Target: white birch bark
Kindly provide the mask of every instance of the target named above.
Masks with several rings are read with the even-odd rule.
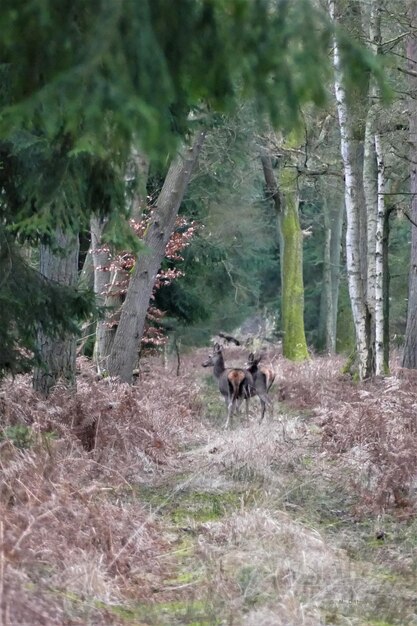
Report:
[[[368,162],[369,185],[372,196],[367,204],[368,214],[368,284],[367,303],[372,315],[372,340],[374,344],[374,366],[376,375],[382,375],[384,371],[384,322],[383,299],[383,237],[385,208],[384,204],[385,192],[385,174],[384,155],[382,141],[378,128],[378,102],[381,96],[375,79],[371,79],[370,94],[370,107],[368,112],[367,127],[369,134],[369,142],[372,147]],[[373,0],[370,9],[370,46],[375,55],[380,52],[381,35],[381,15],[382,7],[381,0]]]
[[[383,269],[383,244],[384,228],[385,206],[385,170],[384,155],[380,133],[375,133],[375,145],[377,160],[377,186],[378,190],[377,199],[377,213],[375,239],[375,371],[376,375],[382,375],[384,372],[384,329],[383,286],[384,282]]]
[[[375,300],[376,268],[375,245],[376,239],[377,217],[377,207],[378,203],[377,188],[377,171],[374,127],[375,129],[375,106],[371,103],[367,116],[365,136],[364,157],[363,183],[364,187],[367,219],[367,272],[366,297],[369,310],[374,319],[375,313]]]
[[[356,156],[356,148],[353,130],[353,121],[343,81],[343,71],[338,43],[335,36],[333,54],[335,85],[335,93],[339,120],[341,141],[341,152],[345,175],[345,200],[347,224],[346,235],[346,249],[348,284],[356,336],[356,344],[359,378],[363,379],[367,373],[368,350],[367,345],[367,331],[366,327],[367,313],[364,284],[361,272],[361,252],[360,248],[361,234],[361,221],[360,190],[362,185],[361,174],[358,170]],[[329,0],[329,10],[332,20],[336,21],[336,5],[335,0]]]

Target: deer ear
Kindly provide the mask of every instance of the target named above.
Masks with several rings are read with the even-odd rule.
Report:
[[[216,352],[220,352],[221,350],[221,346],[217,343],[215,343],[213,347],[214,351]]]
[[[254,354],[251,352],[248,356],[248,361],[253,361],[254,359]]]

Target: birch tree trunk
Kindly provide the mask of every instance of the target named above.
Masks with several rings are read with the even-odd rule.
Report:
[[[349,103],[345,87],[342,63],[337,39],[335,37],[334,47],[335,91],[340,129],[341,145],[341,151],[345,175],[346,234],[346,249],[348,284],[356,337],[356,346],[359,378],[362,379],[369,375],[371,369],[369,349],[369,331],[370,327],[369,312],[366,303],[366,275],[363,270],[363,253],[362,249],[364,233],[363,222],[363,208],[362,201],[363,185],[361,164],[358,160],[358,142],[360,138],[357,133],[355,113]],[[333,21],[337,21],[335,0],[329,0],[330,15]]]
[[[39,332],[38,343],[43,366],[35,368],[33,382],[34,390],[47,397],[53,388],[60,379],[68,386],[74,386],[76,381],[76,338],[72,336],[62,336],[56,337],[48,336],[43,332]],[[40,245],[40,273],[46,278],[59,284],[72,287],[76,286],[78,278],[78,265],[79,243],[78,237],[58,230],[55,238],[56,246],[63,254],[56,253],[49,245]]]
[[[366,139],[365,144],[368,148],[366,155],[364,170],[364,188],[368,190],[367,198],[368,232],[368,263],[367,286],[367,303],[372,323],[370,340],[374,358],[374,373],[381,376],[384,372],[384,314],[383,297],[384,277],[383,249],[385,201],[385,172],[384,155],[381,136],[378,129],[378,120],[380,93],[376,81],[372,77],[370,87],[370,104],[367,117]],[[381,0],[373,0],[370,6],[370,24],[369,28],[371,49],[376,55],[380,53],[381,39],[381,17],[382,7]]]
[[[375,143],[375,105],[372,101],[367,116],[365,136],[363,177],[363,181],[365,196],[367,219],[367,287],[366,295],[368,307],[373,320],[375,319],[376,270],[375,244],[376,240],[378,201],[377,178],[377,165]]]
[[[375,135],[375,145],[377,160],[377,214],[375,240],[375,272],[376,276],[375,285],[375,371],[376,375],[381,375],[389,368],[389,363],[385,363],[384,340],[385,336],[384,329],[384,295],[383,291],[385,282],[384,279],[384,264],[383,251],[384,229],[385,207],[385,167],[384,156],[380,134],[377,132]]]
[[[408,76],[410,94],[409,103],[409,147],[411,207],[411,219],[417,224],[417,79],[416,75],[417,69],[417,2],[413,0],[408,1],[408,13],[410,24],[410,31],[407,42],[407,58],[408,68],[410,72]],[[403,367],[417,369],[417,227],[411,226],[411,253],[409,275],[408,308],[403,359]]]
[[[108,361],[108,371],[111,376],[119,377],[122,382],[131,382],[134,369],[137,363],[139,346],[143,333],[146,315],[158,271],[165,252],[166,245],[173,231],[177,215],[192,173],[203,145],[205,136],[205,132],[198,132],[194,139],[193,145],[175,158],[169,169],[157,202],[156,208],[144,238],[144,242],[148,250],[137,259],[133,273],[130,279],[129,285],[110,355]]]

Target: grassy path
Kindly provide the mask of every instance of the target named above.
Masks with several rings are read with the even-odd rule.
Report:
[[[249,423],[237,421],[232,430],[225,432],[221,430],[223,407],[214,385],[208,379],[203,389],[205,412],[203,417],[209,433],[207,443],[182,452],[180,472],[167,476],[157,485],[141,491],[138,496],[156,511],[156,516],[172,546],[173,571],[151,600],[135,608],[132,622],[155,626],[194,625],[257,626],[347,624],[359,626],[417,625],[415,580],[407,547],[415,551],[416,526],[402,526],[387,516],[383,520],[384,538],[378,536],[381,519],[358,520],[352,515],[353,495],[334,482],[335,469],[321,451],[320,434],[307,411],[300,415],[281,406],[274,418],[259,425],[253,414]]]
[[[5,385],[0,478],[0,624],[8,626],[417,626],[417,526],[414,505],[416,491],[414,455],[416,382],[399,377],[360,386],[339,375],[339,362],[319,358],[300,365],[277,358],[278,379],[272,391],[275,413],[258,424],[259,408],[256,398],[252,403],[250,420],[236,418],[231,429],[224,432],[224,406],[212,377],[201,372],[202,353],[197,351],[182,358],[182,373],[178,377],[156,358],[136,387],[121,386],[105,380],[97,381],[90,364],[84,363],[76,397],[59,390],[47,402],[35,396],[28,377]],[[242,363],[244,354],[228,350],[231,362]]]

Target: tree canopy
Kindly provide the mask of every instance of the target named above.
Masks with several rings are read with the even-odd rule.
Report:
[[[215,124],[218,112],[232,112],[243,99],[252,100],[259,121],[269,119],[274,126],[291,127],[299,120],[300,106],[307,101],[324,103],[327,89],[325,78],[329,68],[330,23],[309,0],[179,0],[173,3],[162,0],[121,1],[105,0],[67,0],[57,3],[52,0],[25,0],[18,5],[12,0],[3,0],[0,10],[0,202],[1,254],[10,265],[9,243],[15,239],[52,242],[55,228],[71,229],[76,233],[86,228],[91,213],[110,215],[116,225],[110,232],[126,237],[128,233],[117,216],[127,214],[126,165],[133,146],[138,147],[155,163],[163,164],[182,138],[203,121],[206,127]],[[352,66],[369,67],[369,58],[355,54],[346,46]],[[23,302],[17,286],[7,285],[17,300]],[[5,319],[5,333],[17,330]],[[22,346],[33,346],[33,335],[30,341],[24,340]]]

